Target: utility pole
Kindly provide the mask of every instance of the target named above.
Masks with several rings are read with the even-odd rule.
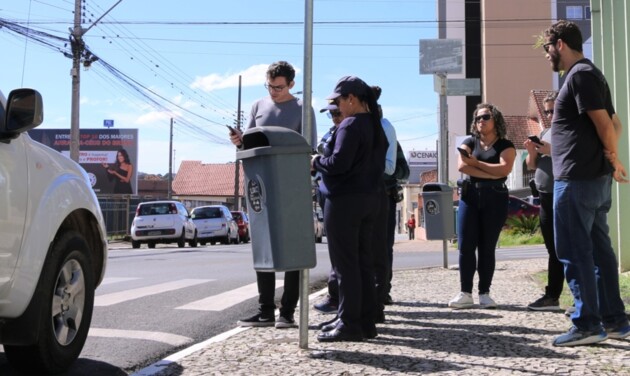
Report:
[[[75,0],[74,17],[74,27],[71,29],[70,40],[73,62],[71,71],[72,81],[71,120],[71,125],[70,158],[79,164],[80,128],[80,67],[83,59],[83,64],[86,68],[99,58],[85,50],[85,45],[83,40],[83,36],[117,5],[123,0],[120,0],[95,21],[91,26],[84,30],[81,26],[81,0]]]
[[[172,117],[170,120],[170,127],[169,148],[169,167],[168,188],[168,199],[170,200],[172,197],[172,190],[173,172],[172,167],[173,155],[173,127],[174,121]]]
[[[72,79],[71,121],[70,144],[70,158],[77,163],[79,162],[79,140],[80,92],[80,64],[84,48],[84,44],[82,39],[83,33],[81,25],[81,5],[80,0],[75,0],[74,21],[74,28],[70,37],[73,62],[71,73]]]
[[[241,207],[240,202],[240,196],[239,192],[240,188],[240,160],[235,157],[235,171],[234,194],[234,210],[238,211]],[[239,75],[238,95],[237,106],[237,111],[236,128],[240,133],[241,129],[241,75]]]

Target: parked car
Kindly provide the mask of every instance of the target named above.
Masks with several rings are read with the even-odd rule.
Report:
[[[201,245],[205,245],[208,241],[212,246],[219,242],[226,244],[232,243],[238,244],[240,238],[237,224],[228,208],[222,205],[212,205],[210,206],[203,206],[194,208],[191,212],[191,217],[198,230],[198,238]]]
[[[324,234],[324,230],[323,219],[319,217],[318,213],[314,211],[313,212],[314,228],[315,240],[317,243],[321,243],[323,239]]]
[[[0,90],[0,240],[0,339],[7,360],[23,374],[61,373],[79,357],[86,340],[92,317],[95,291],[103,279],[107,258],[107,237],[102,213],[86,172],[76,163],[58,152],[32,140],[25,132],[43,122],[43,103],[41,95],[33,89],[19,89],[11,92],[7,100]]]
[[[232,211],[231,213],[236,222],[238,226],[238,231],[240,239],[243,243],[247,243],[250,241],[249,222],[249,218],[246,212],[242,211]]]
[[[532,204],[524,200],[514,196],[510,195],[508,203],[508,217],[519,216],[523,215],[528,216],[539,216],[540,206]]]
[[[198,242],[198,233],[195,224],[184,205],[177,201],[153,201],[141,203],[137,206],[136,214],[131,226],[132,248],[136,249],[140,247],[142,243],[146,243],[149,248],[155,248],[155,244],[162,243],[168,244],[176,242],[178,247],[183,248],[187,241],[191,247],[196,247]]]

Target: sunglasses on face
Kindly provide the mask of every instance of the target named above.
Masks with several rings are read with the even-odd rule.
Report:
[[[550,110],[544,110],[544,114],[547,115],[553,115],[554,111],[553,109],[548,109]]]
[[[492,119],[492,115],[488,114],[486,114],[477,116],[474,119],[476,124],[477,123],[482,120],[487,121],[491,119]]]
[[[280,85],[276,86],[266,83],[265,82],[264,86],[267,90],[271,91],[272,90],[275,92],[280,92],[286,88],[288,86],[284,85]]]
[[[329,111],[327,114],[328,117],[330,118],[334,118],[342,116],[340,111]]]

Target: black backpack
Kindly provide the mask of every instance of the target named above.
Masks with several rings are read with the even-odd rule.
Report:
[[[401,146],[397,141],[397,151],[396,166],[395,171],[392,177],[399,181],[404,180],[408,180],[410,173],[409,165],[408,164]]]

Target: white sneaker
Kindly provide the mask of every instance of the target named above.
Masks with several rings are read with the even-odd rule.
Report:
[[[491,308],[497,308],[497,303],[491,298],[489,294],[480,294],[479,296],[479,300],[480,308],[488,309]]]
[[[450,301],[449,300],[448,306],[454,309],[458,309],[471,308],[474,304],[473,298],[471,293],[461,292],[459,294]]]

